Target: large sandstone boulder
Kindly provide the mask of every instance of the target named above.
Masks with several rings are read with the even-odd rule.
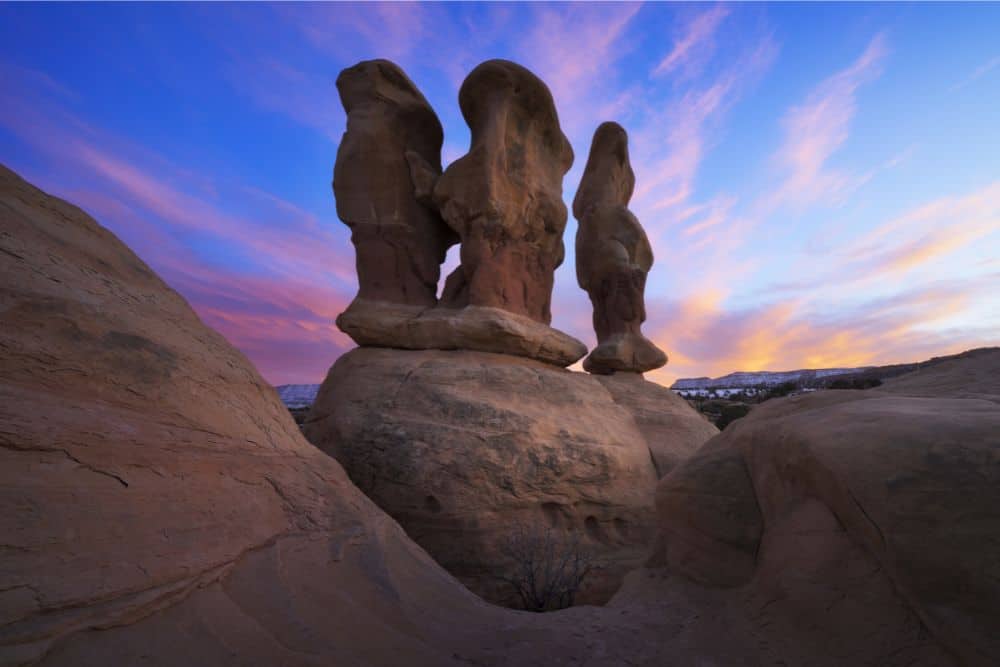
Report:
[[[978,350],[865,391],[827,391],[769,402],[735,423],[661,481],[657,492],[663,541],[655,561],[706,585],[742,587],[750,602],[790,634],[786,642],[801,641],[807,632],[817,638],[820,651],[833,650],[832,638],[850,628],[863,632],[878,630],[882,648],[920,639],[928,631],[966,665],[991,665],[1000,662],[1000,454],[1000,348]],[[875,649],[874,637],[862,641]]]
[[[617,371],[644,372],[661,367],[667,363],[666,354],[642,334],[641,327],[646,318],[644,295],[646,278],[654,260],[651,246],[641,224],[627,206],[634,190],[635,178],[629,159],[627,133],[618,123],[604,122],[595,131],[589,156],[573,205],[573,212],[579,223],[576,239],[576,270],[579,286],[587,291],[593,305],[593,323],[599,344],[584,361],[584,369],[594,373],[609,374]]]
[[[331,369],[304,424],[305,437],[343,463],[353,481],[406,529],[409,535],[470,588],[491,600],[513,604],[509,588],[500,580],[513,567],[503,552],[503,544],[521,528],[551,528],[563,536],[582,535],[585,547],[607,566],[588,580],[583,600],[603,601],[618,587],[623,574],[643,561],[652,539],[653,497],[658,465],[666,470],[718,431],[668,390],[636,377],[597,378],[517,357],[474,352],[408,351],[361,348],[342,356]],[[660,399],[665,413],[652,418],[650,406]]]
[[[351,228],[359,283],[358,298],[368,301],[401,304],[422,308],[436,304],[438,279],[447,248],[457,242],[457,237],[440,218],[436,209],[419,200],[410,173],[410,161],[419,161],[425,172],[440,174],[443,131],[436,114],[416,86],[396,64],[386,60],[372,60],[361,62],[340,72],[336,84],[347,118],[347,127],[338,147],[333,183],[338,216]]]

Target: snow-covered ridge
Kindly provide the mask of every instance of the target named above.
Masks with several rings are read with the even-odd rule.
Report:
[[[288,409],[298,409],[310,407],[314,402],[320,386],[319,384],[290,384],[276,387],[279,397]]]
[[[812,381],[833,376],[859,372],[867,370],[873,367],[853,368],[807,369],[779,372],[762,371],[758,372],[736,372],[717,378],[710,378],[704,377],[679,379],[672,384],[671,389],[678,390],[739,389],[766,386],[774,386],[789,382],[799,385],[809,385]]]

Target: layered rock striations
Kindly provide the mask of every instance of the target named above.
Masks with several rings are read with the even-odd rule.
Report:
[[[449,664],[455,618],[474,618],[491,610],[444,573],[351,483],[337,463],[304,440],[276,394],[239,351],[200,321],[188,304],[115,237],[78,208],[46,195],[0,166],[0,604],[0,664],[108,665],[113,664],[398,664],[398,655],[408,655],[407,664]],[[444,596],[457,616],[435,601]]]
[[[774,627],[784,633],[785,656],[798,652],[797,664],[816,659],[818,653],[843,656],[844,665],[861,640],[856,634],[878,631],[881,644],[903,646],[930,634],[965,665],[990,665],[1000,659],[1000,588],[994,575],[1000,545],[1000,348],[973,351],[863,391],[827,391],[767,402],[708,443],[661,481],[656,494],[663,540],[655,561],[708,586],[737,587]],[[849,635],[853,642],[837,648],[830,637]]]
[[[574,338],[549,327],[553,271],[562,261],[566,211],[561,199],[561,179],[572,163],[572,151],[561,131],[551,95],[543,83],[523,67],[504,61],[488,61],[471,72],[460,92],[460,105],[472,132],[472,148],[442,175],[440,161],[441,129],[433,110],[399,68],[386,61],[367,61],[343,71],[337,83],[348,115],[348,127],[338,153],[334,184],[339,216],[353,228],[360,288],[358,297],[338,319],[336,324],[360,345],[412,349],[464,349],[524,356],[565,367],[586,355],[586,347]],[[461,238],[461,264],[446,282],[439,307],[435,306],[439,267],[447,247]]]
[[[369,60],[343,70],[337,78],[336,84],[347,118],[347,127],[338,147],[333,183],[338,215],[351,229],[351,238],[355,248],[359,290],[352,308],[362,310],[386,303],[413,307],[417,310],[435,305],[437,301],[437,284],[447,248],[457,242],[457,237],[441,219],[436,209],[418,200],[410,172],[410,161],[419,160],[426,170],[440,174],[443,130],[435,112],[414,84],[398,66],[388,60]]]
[[[563,234],[568,214],[562,199],[562,179],[573,163],[573,151],[560,127],[553,99],[546,85],[526,68],[506,60],[489,60],[476,67],[464,81],[459,93],[460,108],[472,134],[469,152],[451,164],[434,186],[433,196],[446,222],[461,238],[461,264],[447,280],[441,302],[448,307],[481,306],[497,308],[525,316],[547,325],[551,320],[550,304],[555,270],[564,260]]]
[[[621,126],[612,122],[604,122],[595,131],[587,164],[573,204],[573,212],[579,223],[576,239],[576,267],[578,283],[588,293],[593,305],[593,323],[599,344],[584,361],[584,368],[592,373],[607,374],[619,371],[644,372],[661,367],[667,362],[667,356],[640,332],[646,317],[644,294],[646,277],[653,263],[652,249],[642,226],[627,206],[634,190],[635,178],[629,159],[627,134]]]

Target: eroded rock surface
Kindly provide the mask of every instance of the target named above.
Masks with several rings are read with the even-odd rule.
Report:
[[[367,346],[408,349],[471,350],[521,356],[562,367],[572,365],[586,354],[586,346],[575,338],[530,318],[494,307],[468,306],[458,309],[439,307],[429,309],[356,299],[349,309],[336,318],[338,327],[351,335],[354,340],[363,340]]]
[[[655,446],[662,462],[690,454],[716,430],[685,404],[649,432],[656,444],[647,444],[632,397],[662,388],[637,378],[617,380],[611,388],[591,376],[509,356],[469,352],[410,352],[361,348],[342,356],[332,368],[303,427],[307,438],[342,462],[354,482],[402,525],[414,539],[470,588],[492,600],[510,603],[510,591],[496,577],[511,567],[498,547],[520,527],[554,527],[561,535],[582,534],[586,547],[608,566],[589,580],[583,600],[602,601],[618,588],[623,574],[643,560],[652,542],[653,495],[657,474],[651,449]]]
[[[79,209],[46,195],[0,166],[0,598],[0,664],[118,665],[133,664],[396,664],[402,654],[410,664],[447,664],[452,660],[455,611],[470,618],[494,613],[445,573],[351,483],[337,463],[304,440],[273,389],[221,335],[203,325],[187,303],[118,240]]]
[[[77,208],[41,192],[0,166],[0,536],[0,664],[85,665],[513,665],[535,667],[558,665],[933,665],[996,664],[997,461],[998,351],[979,354],[961,363],[907,376],[876,390],[774,402],[707,445],[742,456],[764,521],[752,573],[735,576],[736,586],[708,588],[680,575],[684,565],[634,571],[607,607],[583,606],[552,614],[524,614],[484,604],[442,570],[350,482],[336,462],[303,440],[275,394],[241,354],[199,320],[186,303],[119,241]],[[681,463],[662,483],[692,479],[691,507],[709,500],[716,483],[699,483]],[[729,501],[746,508],[737,474],[725,480]],[[708,536],[736,534],[715,526],[712,507],[700,510]],[[754,536],[742,535],[735,547],[745,553]],[[399,391],[402,405],[421,400]]]
[[[661,367],[668,361],[666,355],[641,333],[641,325],[646,319],[644,296],[646,277],[654,261],[652,250],[642,226],[627,206],[634,189],[635,177],[629,161],[627,134],[621,126],[612,122],[604,122],[595,131],[587,164],[573,204],[573,212],[579,223],[576,239],[576,267],[578,283],[589,295],[593,305],[593,322],[599,344],[584,361],[584,368],[592,373],[607,374],[619,371],[644,372]]]
[[[836,628],[879,626],[885,646],[917,639],[928,632],[968,665],[990,665],[1000,660],[1000,586],[995,575],[1000,549],[1000,349],[990,347],[890,381],[880,388],[862,391],[828,391],[768,402],[731,426],[661,481],[657,491],[664,543],[655,561],[708,585],[743,586],[754,597],[777,596],[769,611],[792,635],[807,627],[827,653],[836,650],[829,638]]]
[[[435,112],[414,84],[398,66],[387,60],[364,61],[342,71],[336,83],[347,117],[347,129],[340,142],[335,166],[333,183],[338,215],[351,229],[355,249],[360,299],[423,307],[436,304],[438,278],[447,248],[457,241],[457,237],[441,219],[435,208],[418,199],[416,185],[411,179],[410,162],[421,164],[420,174],[440,174],[443,131]]]
[[[573,150],[561,130],[551,94],[543,82],[525,68],[509,61],[489,60],[476,67],[465,80],[459,92],[459,105],[472,134],[469,152],[451,164],[437,181],[432,195],[445,221],[461,238],[461,264],[447,279],[440,301],[445,307],[458,308],[470,305],[499,308],[548,324],[551,320],[550,304],[555,270],[564,260],[563,234],[568,214],[562,199],[562,179],[573,163]]]

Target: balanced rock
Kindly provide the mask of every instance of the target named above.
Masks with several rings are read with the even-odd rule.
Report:
[[[307,438],[343,464],[354,482],[373,500],[401,523],[411,537],[472,590],[495,602],[512,603],[511,592],[501,580],[513,567],[503,552],[503,543],[520,529],[551,529],[561,537],[582,536],[584,547],[607,566],[587,580],[581,601],[604,601],[620,585],[622,575],[643,561],[652,542],[653,501],[658,459],[665,467],[690,454],[717,430],[671,392],[637,378],[616,378],[607,386],[593,376],[511,356],[463,351],[407,351],[361,348],[340,357],[331,369],[302,428]],[[667,402],[673,412],[659,423],[640,413],[664,394],[671,394]],[[652,392],[648,403],[637,409],[634,397]]]
[[[572,365],[586,354],[587,347],[577,339],[528,317],[497,308],[471,305],[463,308],[449,308],[439,307],[416,310],[409,306],[357,299],[337,320],[338,327],[366,346],[408,349],[473,350],[525,357],[562,367]]]
[[[415,85],[397,65],[386,60],[370,60],[343,70],[335,81],[347,116],[347,126],[337,153],[333,183],[338,215],[351,229],[355,249],[359,291],[352,308],[366,312],[376,310],[381,303],[409,306],[416,312],[436,304],[439,272],[447,250],[458,238],[440,218],[435,208],[418,199],[410,168],[411,161],[422,166],[416,177],[441,172],[440,152],[444,134],[436,114]]]
[[[629,161],[627,134],[621,125],[605,121],[595,132],[587,164],[573,204],[573,212],[579,223],[576,239],[576,265],[578,284],[587,291],[593,304],[593,322],[599,343],[584,362],[584,368],[593,373],[606,374],[618,371],[646,372],[663,366],[667,361],[666,355],[641,333],[641,325],[646,319],[644,296],[646,278],[654,259],[649,241],[640,223],[627,207],[635,186],[635,177]]]
[[[737,588],[752,615],[784,637],[771,649],[793,664],[817,663],[818,653],[845,664],[950,664],[940,652],[933,661],[912,648],[932,636],[965,665],[994,665],[1000,661],[1000,510],[1000,348],[977,350],[887,382],[879,388],[862,391],[827,391],[767,402],[733,424],[661,480],[656,494],[663,540],[654,561],[705,585]],[[889,659],[884,646],[901,647]]]
[[[561,130],[551,93],[542,81],[525,68],[510,61],[491,60],[478,65],[465,80],[459,92],[459,105],[472,134],[469,152],[451,164],[436,183],[432,194],[446,222],[461,238],[461,264],[446,280],[441,300],[446,307],[480,306],[497,308],[525,316],[547,325],[551,320],[550,304],[555,270],[564,260],[563,234],[568,214],[562,199],[562,179],[573,163],[573,150]]]

